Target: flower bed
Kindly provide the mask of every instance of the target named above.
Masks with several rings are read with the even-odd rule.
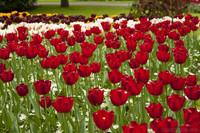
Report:
[[[163,18],[156,18],[149,20],[145,17],[141,17],[140,21],[127,20],[127,18],[121,18],[118,20],[108,17],[96,19],[93,23],[77,22],[70,22],[69,25],[64,24],[28,23],[25,22],[8,25],[0,22],[0,80],[1,96],[0,105],[0,119],[1,123],[0,130],[10,132],[51,132],[62,131],[68,133],[88,132],[91,133],[97,132],[130,133],[139,133],[152,132],[152,130],[157,133],[172,132],[184,132],[200,133],[200,113],[197,108],[199,108],[200,90],[197,80],[199,77],[198,70],[200,50],[199,41],[197,34],[199,26],[199,21],[197,17],[193,17],[189,14],[184,17],[180,15],[176,18],[165,17]]]

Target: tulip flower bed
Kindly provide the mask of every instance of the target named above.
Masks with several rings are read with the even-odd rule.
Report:
[[[103,132],[122,133],[145,133],[149,132],[162,133],[200,133],[200,114],[199,110],[200,88],[197,81],[199,79],[198,68],[200,49],[199,41],[197,33],[199,26],[199,19],[188,14],[185,17],[180,14],[177,18],[173,18],[168,17],[149,19],[141,17],[140,21],[127,20],[125,17],[115,21],[108,17],[96,19],[94,23],[76,22],[71,22],[70,25],[62,24],[30,23],[21,22],[23,23],[9,25],[5,28],[3,23],[1,23],[0,38],[0,121],[0,131],[5,132],[54,132],[77,133],[98,133]]]

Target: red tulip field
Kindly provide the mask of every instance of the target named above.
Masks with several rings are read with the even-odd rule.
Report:
[[[184,16],[180,14],[174,18],[169,17],[155,18],[142,17],[135,19],[132,15],[127,16],[111,17],[105,15],[98,18],[93,13],[89,19],[82,16],[67,16],[57,15],[49,17],[44,14],[37,16],[27,16],[24,13],[21,18],[16,14],[10,18],[0,17],[0,132],[19,133],[55,133],[142,133],[200,133],[200,72],[199,68],[200,58],[200,50],[199,19],[188,14]]]

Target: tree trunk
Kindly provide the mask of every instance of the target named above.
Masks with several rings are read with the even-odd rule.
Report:
[[[61,0],[61,7],[64,8],[68,8],[69,7],[69,3],[68,0]]]

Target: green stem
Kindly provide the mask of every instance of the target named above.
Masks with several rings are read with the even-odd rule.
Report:
[[[45,106],[44,111],[45,109],[45,114],[47,114],[47,107],[46,100],[46,96],[44,94],[44,100]]]
[[[195,99],[193,102],[194,106],[194,108],[197,108],[196,105]]]
[[[32,72],[34,81],[35,83],[35,79],[34,68],[33,63],[33,59],[31,59],[31,64]]]
[[[132,110],[133,120],[135,120],[135,111],[134,113],[135,105],[134,107],[135,103],[135,97],[134,95],[132,99],[133,100],[133,104],[132,108],[133,106]]]
[[[63,124],[62,122],[64,129],[63,128],[64,132],[64,133],[68,133],[68,121],[66,120],[65,113],[63,113]]]
[[[118,121],[119,129],[119,133],[122,133],[122,128],[121,130],[122,122],[123,117],[122,119],[123,116],[121,112],[121,107],[119,107],[121,106],[117,107],[118,115]]]

